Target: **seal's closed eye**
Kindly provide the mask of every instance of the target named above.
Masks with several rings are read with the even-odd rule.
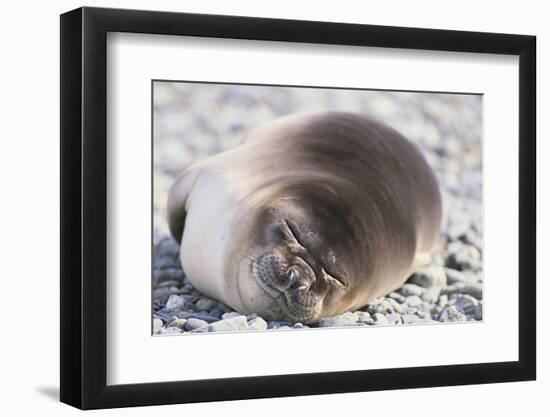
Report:
[[[300,251],[306,251],[306,249],[297,237],[297,233],[293,229],[288,220],[283,220],[281,226],[281,230],[283,234],[287,240],[292,249]]]
[[[288,220],[284,219],[283,220],[268,228],[267,233],[267,240],[273,243],[278,244],[283,243],[289,247],[292,251],[301,253],[306,252],[306,248],[300,241],[297,236],[295,229],[290,224]]]
[[[321,269],[321,273],[320,275],[322,280],[324,280],[331,286],[337,289],[343,289],[345,288],[349,285],[341,279],[333,275],[328,273],[324,268]]]

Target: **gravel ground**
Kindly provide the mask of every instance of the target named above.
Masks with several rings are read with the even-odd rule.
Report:
[[[299,89],[274,87],[241,86],[156,82],[154,92],[154,241],[153,266],[153,334],[171,334],[256,330],[281,330],[326,327],[396,325],[448,322],[481,321],[483,307],[482,234],[481,96],[367,91],[348,91],[325,89]],[[376,299],[359,310],[321,319],[318,323],[308,325],[265,320],[256,315],[242,316],[229,307],[196,291],[179,265],[179,246],[169,235],[165,217],[166,193],[177,173],[193,162],[238,145],[247,129],[290,112],[340,110],[368,113],[393,127],[420,146],[438,178],[443,198],[444,218],[441,233],[441,250],[433,256],[431,264],[411,277],[401,288],[385,297]]]

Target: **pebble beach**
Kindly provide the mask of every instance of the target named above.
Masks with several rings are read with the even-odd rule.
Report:
[[[482,169],[482,99],[480,95],[420,93],[356,90],[314,89],[166,82],[154,82],[154,203],[152,279],[152,311],[153,335],[169,335],[236,331],[274,331],[334,327],[359,327],[471,322],[483,320]],[[444,215],[438,251],[433,254],[431,264],[416,273],[400,288],[384,297],[376,299],[358,310],[324,318],[312,324],[271,321],[254,314],[244,316],[225,305],[198,292],[186,276],[179,262],[179,244],[169,235],[165,214],[167,191],[178,173],[193,162],[237,146],[250,128],[286,114],[325,110],[335,110],[366,113],[391,126],[420,147],[438,180],[443,200]]]

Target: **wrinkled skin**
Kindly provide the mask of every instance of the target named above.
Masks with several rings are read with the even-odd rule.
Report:
[[[308,323],[319,319],[322,315],[326,315],[334,298],[343,299],[351,284],[346,267],[349,262],[344,255],[336,255],[335,251],[336,247],[327,243],[334,242],[334,237],[324,234],[321,222],[309,220],[326,218],[326,213],[322,215],[322,209],[318,209],[319,216],[313,216],[313,210],[305,210],[291,200],[291,210],[272,208],[265,210],[261,219],[261,224],[268,224],[256,245],[263,250],[256,250],[251,265],[253,277],[263,290],[267,292],[276,302],[281,314],[276,317],[296,322]]]

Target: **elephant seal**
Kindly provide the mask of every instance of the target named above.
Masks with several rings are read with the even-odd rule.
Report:
[[[411,273],[427,262],[438,237],[442,214],[440,193],[433,173],[418,148],[393,129],[364,115],[340,112],[286,116],[251,131],[241,145],[191,165],[175,181],[169,192],[167,206],[169,225],[172,235],[181,245],[180,259],[184,271],[197,290],[230,306],[242,314],[256,313],[267,319],[309,323],[359,307],[400,287]]]

